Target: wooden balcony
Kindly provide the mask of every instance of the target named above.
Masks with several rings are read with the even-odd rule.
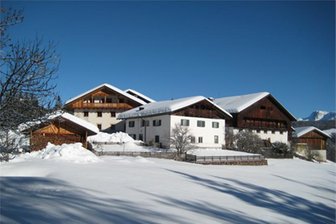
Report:
[[[73,109],[103,109],[120,110],[128,110],[133,108],[132,106],[126,103],[88,103],[78,102],[71,105],[72,110]]]

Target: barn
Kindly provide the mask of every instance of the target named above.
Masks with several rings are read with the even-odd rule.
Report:
[[[49,142],[56,145],[66,144],[79,142],[83,144],[83,147],[87,148],[87,137],[91,135],[97,134],[99,132],[98,128],[94,125],[90,123],[72,115],[68,113],[56,113],[58,114],[51,115],[41,121],[36,122],[28,126],[30,127],[24,131],[29,134],[30,138],[30,150],[35,151],[40,150],[46,147]]]
[[[326,159],[326,140],[331,137],[328,134],[317,128],[312,126],[308,126],[306,127],[299,127],[295,128],[295,132],[293,134],[293,143],[296,151],[301,154],[307,156],[307,150],[312,150],[310,151],[314,153],[319,156],[319,160],[325,161]]]

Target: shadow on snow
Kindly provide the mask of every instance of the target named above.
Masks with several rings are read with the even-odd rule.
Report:
[[[0,222],[5,223],[97,223],[154,223],[153,220],[160,220],[164,219],[173,223],[182,223],[181,220],[177,220],[174,216],[169,216],[163,213],[157,212],[130,201],[122,200],[100,198],[89,194],[76,187],[71,186],[65,182],[57,179],[33,177],[0,177],[0,189],[1,195],[0,206]]]
[[[183,172],[172,170],[167,170],[169,171],[183,176],[191,180],[196,183],[216,191],[233,196],[250,205],[268,209],[276,213],[302,221],[306,223],[335,223],[336,213],[335,207],[331,207],[322,203],[312,201],[290,193],[275,189],[271,189],[257,185],[240,181],[235,179],[218,177],[214,176],[215,179],[211,179],[203,178]],[[335,190],[322,188],[321,190],[335,193]],[[175,202],[189,207],[191,205],[186,205],[185,202]]]

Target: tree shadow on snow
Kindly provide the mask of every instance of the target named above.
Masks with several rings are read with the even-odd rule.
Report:
[[[212,179],[204,178],[186,173],[173,170],[167,170],[169,171],[183,176],[191,180],[196,183],[213,190],[233,196],[253,206],[268,209],[276,213],[302,221],[306,223],[335,223],[335,208],[321,203],[312,201],[290,193],[275,189],[273,189],[229,178],[225,178],[213,176]],[[330,191],[332,189],[320,189],[322,190],[326,190]]]
[[[160,220],[164,219],[173,223],[182,223],[182,221],[172,216],[146,208],[140,204],[134,203],[130,201],[113,199],[99,198],[81,190],[80,188],[74,187],[63,181],[57,179],[33,177],[0,177],[0,190],[1,194],[0,205],[0,222],[4,223],[101,223],[158,223],[154,220]]]

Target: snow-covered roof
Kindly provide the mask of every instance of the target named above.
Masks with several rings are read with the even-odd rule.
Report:
[[[28,122],[20,125],[19,128],[20,131],[23,131],[39,125],[51,120],[57,119],[59,117],[70,121],[94,133],[98,133],[100,131],[99,130],[95,125],[73,115],[62,111],[58,111],[56,112],[45,116],[45,117],[38,119],[35,121]]]
[[[304,127],[297,127],[295,128],[295,132],[293,132],[293,136],[296,137],[300,137],[308,133],[308,132],[315,131],[316,131],[322,134],[323,135],[328,137],[331,138],[331,136],[327,133],[315,127],[311,126],[308,126]]]
[[[90,93],[94,91],[103,87],[106,87],[128,98],[141,104],[144,104],[145,102],[138,98],[131,95],[126,92],[123,91],[118,88],[106,83],[104,83],[85,92],[79,95],[68,100],[65,104],[68,104]]]
[[[161,114],[173,112],[199,102],[205,100],[212,104],[213,106],[217,108],[225,114],[230,117],[232,117],[228,112],[221,108],[205,97],[201,96],[193,96],[195,97],[190,97],[177,99],[173,100],[162,101],[150,103],[119,114],[118,118],[121,119],[125,119],[129,118],[140,117],[151,116]]]
[[[293,120],[296,120],[295,116],[293,115],[278,101],[268,92],[258,92],[260,93],[255,93],[243,95],[224,97],[215,99],[214,102],[215,103],[222,108],[227,111],[231,113],[238,113],[244,110],[257,102],[265,97],[270,96],[271,96],[274,101],[283,109],[283,111],[287,113],[289,117]]]
[[[238,113],[250,106],[254,104],[256,102],[269,95],[271,93],[265,92],[259,92],[261,93],[256,93],[244,95],[226,97],[218,98],[213,101],[222,108],[231,113]]]
[[[130,94],[132,95],[136,95],[140,97],[141,98],[142,98],[150,103],[155,102],[156,102],[156,101],[144,95],[143,94],[132,89],[129,89],[125,90],[125,92]]]

